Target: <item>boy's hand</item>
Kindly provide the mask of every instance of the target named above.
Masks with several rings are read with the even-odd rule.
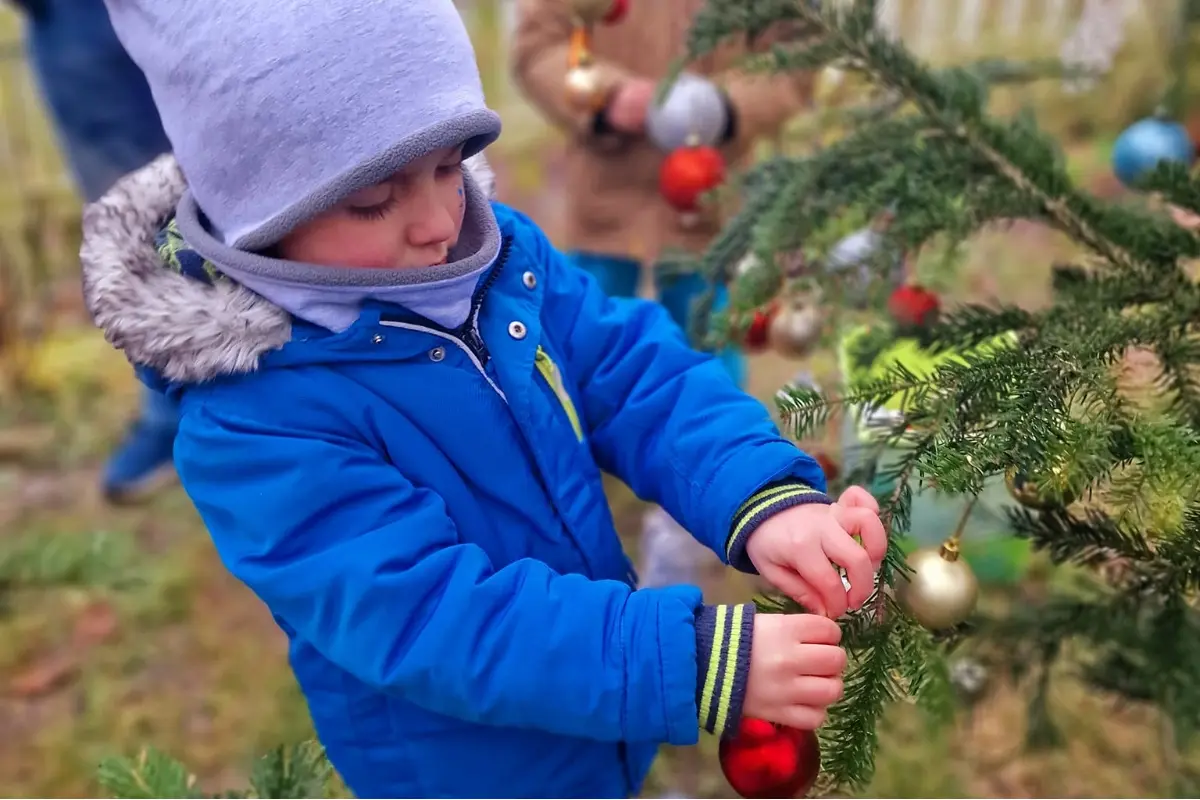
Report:
[[[857,609],[869,598],[875,586],[875,575],[886,554],[887,538],[875,499],[862,487],[850,487],[832,505],[806,504],[788,508],[762,522],[746,541],[746,554],[762,577],[812,612],[836,619],[851,609]],[[844,567],[851,589],[847,591],[834,564]]]
[[[837,623],[824,617],[807,614],[761,614],[755,614],[749,666],[742,710],[743,716],[762,719],[804,730],[814,730],[824,722],[827,707],[841,699],[843,692],[842,673],[847,663],[846,653],[838,644],[842,633]]]
[[[640,135],[644,133],[648,110],[656,92],[656,86],[654,82],[641,78],[632,78],[620,84],[614,92],[605,111],[605,118],[610,127],[622,133],[633,135]]]

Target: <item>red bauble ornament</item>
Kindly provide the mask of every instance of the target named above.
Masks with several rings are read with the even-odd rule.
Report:
[[[660,191],[668,203],[680,212],[694,212],[698,210],[700,199],[704,194],[720,185],[725,177],[725,160],[717,149],[706,146],[685,147],[676,149],[667,155],[660,170]]]
[[[719,747],[719,759],[723,774],[734,790],[743,798],[793,798],[805,796],[815,783],[820,769],[820,751],[818,739],[813,731],[803,731],[755,719],[744,718],[741,722],[736,739],[722,740]]]
[[[913,327],[921,327],[934,321],[940,309],[940,302],[937,296],[919,285],[909,284],[894,290],[888,300],[888,310],[894,320],[902,326]]]
[[[611,8],[602,19],[603,24],[615,24],[624,18],[629,8],[629,0],[613,0]]]
[[[750,352],[759,352],[766,348],[768,341],[768,335],[770,324],[774,310],[771,306],[767,308],[755,310],[752,320],[746,330],[743,340],[743,347]]]

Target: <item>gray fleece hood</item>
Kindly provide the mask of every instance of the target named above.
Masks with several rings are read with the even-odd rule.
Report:
[[[104,197],[84,208],[81,259],[85,303],[96,325],[103,331],[105,338],[134,364],[150,368],[170,382],[193,383],[254,371],[262,355],[282,347],[292,339],[291,315],[254,292],[225,277],[205,283],[165,266],[154,242],[160,228],[173,213],[189,187],[175,158],[166,154],[118,182]],[[468,178],[485,198],[494,196],[494,176],[482,153],[464,162]]]

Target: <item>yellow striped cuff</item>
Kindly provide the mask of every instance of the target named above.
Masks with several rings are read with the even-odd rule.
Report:
[[[697,697],[699,723],[702,728],[719,736],[730,735],[736,731],[740,720],[748,673],[755,606],[751,604],[703,606],[697,614],[696,625],[698,668]]]
[[[753,573],[754,568],[745,555],[745,545],[749,536],[763,521],[788,507],[808,503],[830,504],[832,500],[826,494],[798,481],[785,481],[768,485],[750,497],[735,513],[725,546],[728,563],[741,571]]]

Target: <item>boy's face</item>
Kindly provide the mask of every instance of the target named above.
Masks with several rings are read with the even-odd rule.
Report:
[[[320,265],[375,269],[421,268],[445,263],[451,248],[457,243],[465,210],[465,200],[462,170],[462,146],[440,149],[412,162],[388,180],[354,193],[337,206],[292,231],[278,245],[278,253],[284,259]]]

